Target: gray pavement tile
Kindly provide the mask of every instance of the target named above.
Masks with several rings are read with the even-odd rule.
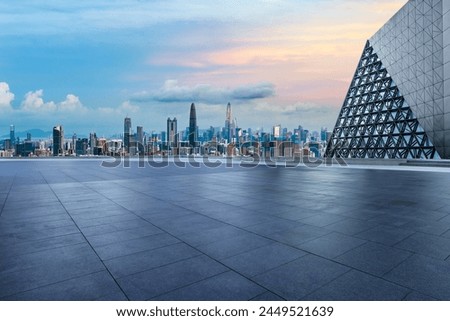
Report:
[[[9,208],[3,208],[2,213],[2,217],[9,219],[24,219],[42,216],[46,216],[54,214],[55,215],[67,215],[67,213],[63,206],[59,202],[53,204],[45,205],[45,203],[38,206],[28,205],[28,207],[18,209],[13,207],[8,209]]]
[[[110,244],[115,243],[136,239],[144,237],[164,233],[160,230],[154,226],[145,225],[147,226],[137,228],[117,231],[115,231],[98,235],[86,236],[90,244],[94,247],[99,247]]]
[[[127,221],[136,219],[138,217],[130,212],[128,212],[124,211],[121,215],[120,213],[115,213],[115,215],[98,218],[79,218],[74,217],[74,220],[76,223],[80,228],[89,227],[106,224],[114,224]]]
[[[94,246],[95,250],[100,258],[103,260],[107,260],[132,254],[140,252],[154,249],[163,247],[169,245],[173,244],[180,243],[180,241],[172,236],[166,233],[159,233],[140,237],[113,243],[109,243],[105,245]],[[130,237],[132,235],[127,235]]]
[[[415,233],[414,231],[403,228],[399,228],[391,226],[385,225],[380,225],[368,230],[364,231],[355,235],[356,237],[368,240],[375,242],[385,244],[383,245],[391,246],[403,240],[409,236]]]
[[[198,231],[196,231],[176,236],[187,243],[193,246],[197,246],[201,245],[238,237],[246,235],[250,233],[243,230],[230,225],[225,225],[215,228],[202,230],[200,234]]]
[[[199,245],[197,248],[202,252],[216,259],[223,259],[258,248],[270,244],[274,242],[265,238],[252,234],[248,234],[240,236],[229,239],[222,240],[211,243]]]
[[[402,227],[404,228],[414,222],[414,219],[412,218],[405,217],[398,215],[394,212],[393,214],[391,213],[386,213],[374,218],[369,220],[369,222],[377,223],[378,224],[382,225],[386,225],[394,227]]]
[[[290,220],[278,218],[274,219],[271,221],[267,222],[249,226],[245,227],[245,230],[247,230],[263,236],[267,236],[277,232],[280,232],[298,227],[305,225],[299,222],[294,222]]]
[[[248,279],[232,271],[229,271],[209,278],[154,298],[154,300],[168,301],[174,301],[185,300],[189,301],[193,300],[206,301],[230,301],[249,300],[267,291]]]
[[[330,258],[334,258],[362,245],[367,241],[335,232],[322,236],[310,241],[297,245],[297,247],[305,251],[310,252],[323,257]]]
[[[410,291],[410,290],[387,281],[358,271],[352,270],[309,295],[304,298],[304,300],[319,301],[371,301],[375,300],[382,301],[391,301],[402,300]]]
[[[350,270],[350,269],[344,266],[326,259],[321,258],[313,255],[307,255],[273,270],[267,272],[252,278],[257,283],[274,293],[288,300],[300,300],[307,295],[333,280],[334,279]]]
[[[442,234],[441,236],[446,238],[450,239],[450,228],[449,230]]]
[[[440,260],[415,254],[384,276],[385,279],[415,290],[423,294],[442,300],[450,300],[450,287],[447,285],[450,284],[450,262]]]
[[[228,213],[225,217],[225,215],[221,218],[217,219],[224,222],[240,228],[245,228],[257,224],[273,221],[275,219],[271,216],[267,215],[261,215],[257,213],[252,213],[248,210],[243,214],[234,212],[232,213]]]
[[[174,220],[170,218],[163,221],[155,222],[154,224],[167,232],[179,235],[188,233],[201,231],[205,229],[209,229],[221,227],[225,225],[225,224],[216,220],[192,212],[189,214],[181,217]]]
[[[334,259],[341,263],[351,267],[377,276],[381,276],[388,272],[406,259],[412,255],[412,253],[407,251],[385,246],[377,243],[368,242]]]
[[[149,227],[150,229],[154,228],[154,225],[140,218],[134,217],[129,220],[118,222],[113,222],[99,225],[80,227],[80,229],[84,235],[89,236],[96,236],[108,233],[119,231],[132,230],[138,228],[144,228]]]
[[[433,297],[426,295],[416,291],[412,291],[402,300],[407,301],[436,301],[437,299]]]
[[[71,225],[53,228],[49,228],[36,230],[32,231],[27,231],[2,235],[0,237],[0,243],[5,246],[9,246],[15,243],[25,241],[36,241],[49,238],[77,233],[79,233],[79,229],[73,224]]]
[[[104,266],[90,248],[82,244],[63,248],[54,249],[20,257],[21,259],[14,262],[10,261],[7,267],[2,263],[2,272],[0,272],[0,297],[8,296],[47,285],[52,284],[84,275],[105,270]]]
[[[195,257],[171,264],[118,279],[119,284],[131,300],[148,300],[169,292],[198,282],[227,271],[227,268],[213,260],[203,255]]]
[[[280,242],[295,246],[300,244],[317,238],[333,232],[323,228],[313,226],[303,225],[305,226],[296,227],[292,229],[274,233],[268,236],[270,238]]]
[[[221,260],[224,264],[237,272],[246,276],[254,276],[265,272],[303,256],[307,254],[307,253],[292,247],[277,243],[273,243],[268,245]]]
[[[116,279],[129,275],[152,269],[175,262],[200,255],[201,253],[183,243],[177,243],[150,250],[135,253],[106,260],[104,262],[108,269]]]
[[[9,257],[16,256],[33,253],[66,246],[84,243],[86,242],[85,238],[79,233],[69,234],[60,236],[50,237],[44,239],[28,241],[21,242],[17,242],[17,240],[12,240],[8,246],[4,246],[0,247],[0,256],[4,260]]]
[[[285,301],[284,299],[277,295],[271,292],[267,291],[251,299],[250,301]]]
[[[337,222],[341,221],[345,219],[345,217],[339,215],[331,214],[318,214],[304,219],[300,219],[299,222],[310,225],[318,227],[324,227]]]
[[[403,226],[406,228],[417,232],[421,232],[423,233],[436,235],[438,236],[450,229],[450,222],[436,221],[427,220],[422,218],[423,219],[415,219],[411,222]]]
[[[0,223],[0,236],[9,234],[28,233],[38,232],[42,230],[50,229],[69,226],[73,226],[74,224],[70,217],[66,216],[61,216],[60,220],[56,220],[41,222],[24,222],[8,224],[8,223],[4,224]]]
[[[98,298],[94,300],[96,301],[127,301],[128,299],[122,291],[121,290],[119,291],[113,292]]]
[[[401,249],[408,250],[412,252],[444,260],[450,256],[450,239],[442,237],[420,233],[415,233],[399,243],[394,246]]]
[[[368,221],[374,219],[378,217],[384,213],[384,209],[380,208],[378,209],[374,209],[373,206],[365,205],[367,206],[361,206],[360,208],[349,210],[350,211],[341,212],[340,215],[360,220]]]
[[[376,223],[368,222],[364,220],[354,219],[350,218],[346,218],[346,219],[331,224],[326,226],[325,228],[333,231],[352,236],[361,232],[368,230],[378,225]]]
[[[70,216],[64,211],[58,214],[31,215],[27,216],[2,216],[1,223],[0,221],[0,226],[7,226],[13,224],[21,224],[25,223],[29,224],[36,223],[41,223],[54,221],[67,220],[71,220]]]
[[[121,291],[117,284],[107,271],[103,271],[94,273],[41,287],[7,297],[2,300],[9,300],[44,301],[55,300],[60,301],[64,301],[68,300],[73,301],[90,301],[108,297],[121,293]],[[119,299],[124,299],[124,296]]]

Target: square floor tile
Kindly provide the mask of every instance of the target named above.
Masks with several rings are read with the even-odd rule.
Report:
[[[355,249],[354,249],[334,259],[345,265],[377,276],[381,276],[395,267],[413,254],[410,252],[370,242],[368,242]]]
[[[334,262],[312,255],[307,255],[280,267],[252,278],[256,282],[272,292],[288,300],[301,300],[307,295],[333,280],[351,269]]]

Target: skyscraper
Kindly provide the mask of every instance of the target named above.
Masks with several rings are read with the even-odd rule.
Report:
[[[229,102],[227,105],[226,111],[225,128],[224,139],[225,139],[229,142],[231,142],[232,136],[232,128],[231,130],[232,122],[232,116],[231,105]]]
[[[176,148],[178,144],[177,127],[177,120],[175,117],[172,121],[169,117],[167,120],[167,147],[170,151],[171,148]]]
[[[140,153],[140,154],[144,153],[144,138],[143,127],[141,126],[137,126],[136,139],[136,141],[138,145],[137,147]]]
[[[14,125],[10,125],[10,143],[13,149],[15,148],[16,141],[15,136],[15,127]]]
[[[64,156],[64,136],[63,127],[60,125],[56,125],[58,126],[53,127],[53,156],[60,156],[58,155]]]
[[[192,103],[190,109],[189,132],[188,137],[189,145],[194,149],[197,145],[198,136],[197,129],[197,125],[196,112],[195,105],[196,104]]]
[[[91,154],[95,153],[94,152],[94,149],[97,145],[97,138],[96,133],[90,133],[89,140],[89,145]]]
[[[127,116],[124,120],[124,149],[129,152],[130,150],[131,129],[131,119],[128,117]]]
[[[366,42],[327,148],[326,156],[331,157],[336,156],[347,158],[450,158],[450,104],[444,103],[450,99],[450,56],[447,50],[450,46],[450,0],[424,0],[418,1],[410,0],[374,35]]]

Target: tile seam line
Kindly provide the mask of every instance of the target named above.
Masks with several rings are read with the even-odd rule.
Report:
[[[0,210],[0,217],[2,216],[3,212],[4,209],[7,201],[11,192],[12,188],[13,185],[15,180],[16,180],[17,174],[18,173],[16,173],[11,181],[8,191],[7,195],[3,204]]]
[[[128,296],[117,281],[113,276],[111,272],[101,259],[98,254],[93,247],[81,230],[77,223],[73,220],[73,218],[67,210],[63,203],[60,200],[58,196],[55,192],[53,188],[49,183],[41,171],[39,169],[38,173],[39,172],[43,179],[49,187],[52,192],[61,204],[61,205],[64,209],[72,221],[91,249],[95,254],[101,263],[104,268],[110,276],[114,281],[114,282],[118,287],[126,298],[129,300]]]
[[[23,291],[17,292],[13,294],[0,297],[0,300],[3,299],[13,296],[22,294],[26,293],[43,288],[47,287],[48,286],[56,285],[62,283],[84,277],[96,274],[103,272],[105,272],[105,270],[98,270],[100,271],[95,271],[90,273],[84,274],[66,279],[60,281],[47,284],[35,287],[36,288],[28,289]],[[39,300],[37,301],[41,301],[43,300]]]

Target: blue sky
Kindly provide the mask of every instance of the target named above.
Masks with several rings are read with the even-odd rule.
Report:
[[[31,1],[0,1],[0,134],[7,131],[12,122],[18,131],[36,128],[50,130],[55,124],[62,124],[68,134],[74,132],[85,134],[95,130],[100,136],[121,132],[125,115],[132,117],[133,126],[142,125],[147,132],[164,130],[166,118],[177,116],[179,129],[187,126],[190,102],[196,102],[199,127],[223,126],[226,106],[230,100],[239,126],[268,129],[277,124],[290,128],[300,125],[313,129],[325,126],[332,128],[366,39],[378,30],[406,1],[317,0],[211,1]]]

